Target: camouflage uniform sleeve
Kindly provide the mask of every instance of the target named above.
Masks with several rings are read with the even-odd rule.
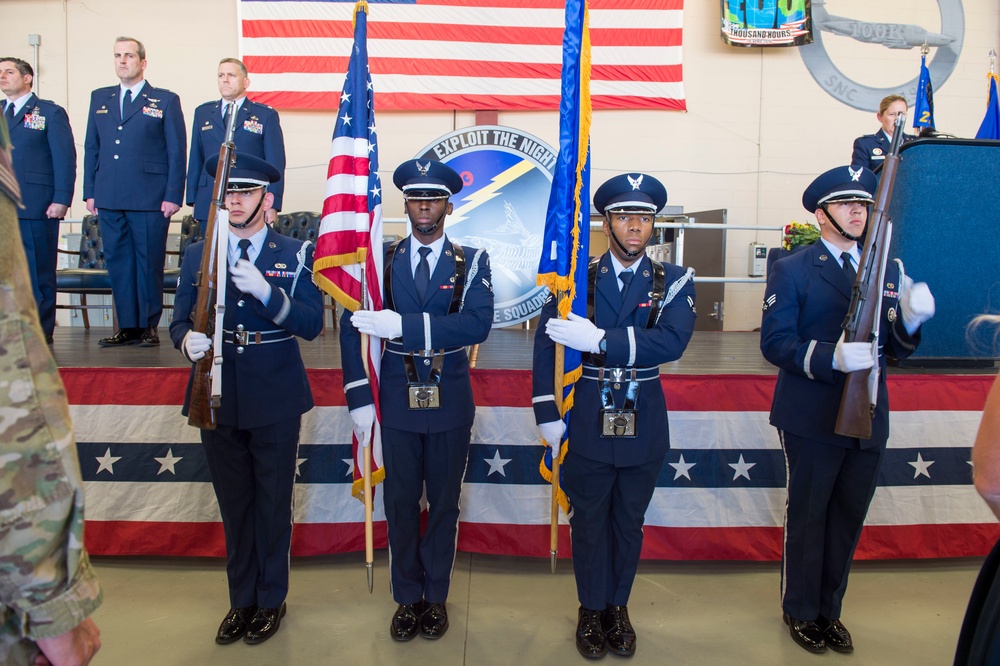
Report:
[[[13,202],[0,189],[0,235],[8,241],[0,245],[0,616],[0,653],[20,637],[34,639],[59,635],[75,627],[101,604],[101,591],[83,545],[83,486],[64,388],[39,326]],[[0,127],[0,155],[7,150],[5,131]],[[3,179],[4,161],[0,158],[0,183]]]

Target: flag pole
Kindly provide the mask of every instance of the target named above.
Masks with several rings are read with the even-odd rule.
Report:
[[[560,490],[560,467],[561,440],[553,446],[551,442],[552,458],[551,469],[552,473],[551,494],[550,533],[550,561],[551,573],[556,574],[558,551],[558,541],[559,508],[558,497]],[[557,343],[555,347],[554,394],[557,412],[563,419],[562,406],[563,401],[564,365],[564,357],[565,349],[562,344]],[[557,296],[557,303],[562,298],[566,297],[566,292],[559,292]]]
[[[371,438],[374,434],[374,422],[372,432],[368,434],[369,442],[361,442],[363,461],[363,492],[365,519],[365,564],[369,594],[373,593],[373,518]],[[368,363],[370,340],[367,334],[361,333],[361,351],[366,377],[370,381],[371,377]],[[366,305],[367,290],[366,285],[365,264],[361,264],[361,278],[360,282],[361,290],[361,308]]]

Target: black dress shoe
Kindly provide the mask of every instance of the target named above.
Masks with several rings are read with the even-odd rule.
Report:
[[[817,653],[821,653],[825,652],[827,647],[824,637],[824,633],[816,621],[809,621],[799,620],[783,614],[784,623],[789,626],[791,638],[801,647],[810,652]]]
[[[429,639],[437,639],[442,637],[446,632],[449,626],[447,612],[445,603],[430,603],[426,604],[424,612],[420,620],[420,632],[423,637]]]
[[[249,621],[253,617],[257,610],[256,606],[240,608],[231,608],[227,614],[219,627],[215,641],[219,644],[230,644],[240,639],[246,634]]]
[[[151,327],[146,329],[141,333],[139,345],[141,347],[149,347],[158,346],[160,342],[156,329]]]
[[[849,632],[840,620],[829,620],[821,616],[818,618],[817,623],[823,631],[824,640],[828,648],[838,652],[845,653],[853,652],[853,645],[852,638]]]
[[[390,625],[390,636],[397,641],[408,641],[415,637],[421,628],[421,616],[423,612],[423,600],[414,604],[400,604],[393,616]]]
[[[139,344],[141,336],[143,335],[143,329],[133,328],[121,328],[114,333],[111,337],[100,339],[98,343],[99,347],[118,347]]]
[[[616,655],[630,657],[635,654],[636,646],[636,634],[630,622],[626,606],[608,606],[604,613],[601,625],[605,635],[608,650]]]
[[[45,336],[46,344],[51,347],[54,343],[53,335],[50,333],[46,333]]]
[[[581,655],[589,659],[598,659],[604,657],[608,650],[606,638],[602,626],[602,619],[605,612],[587,609],[581,606],[578,612],[578,625],[576,631],[576,646]]]
[[[279,608],[259,608],[249,623],[244,640],[247,644],[258,644],[267,640],[277,632],[279,628],[281,620],[286,613],[286,604],[284,602]]]

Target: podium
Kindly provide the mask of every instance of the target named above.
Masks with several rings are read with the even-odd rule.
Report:
[[[1000,172],[1000,140],[916,139],[903,146],[890,208],[893,225],[889,257],[903,260],[906,273],[916,281],[927,282],[936,300],[936,315],[923,326],[921,343],[914,355],[900,364],[912,367],[990,367],[1000,355],[1000,328],[992,325],[981,326],[975,335],[968,335],[967,328],[973,317],[983,313],[1000,314],[1000,201],[996,181]]]

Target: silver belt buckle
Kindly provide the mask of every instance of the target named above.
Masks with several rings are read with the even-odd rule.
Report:
[[[244,346],[248,345],[248,339],[249,332],[244,330],[234,331],[234,339],[235,343],[239,346]]]
[[[602,437],[625,438],[632,438],[636,437],[636,410],[624,409],[605,409],[601,411]]]
[[[433,383],[410,383],[407,385],[408,391],[408,407],[412,410],[420,410],[437,409],[441,407],[440,398],[440,385]]]

